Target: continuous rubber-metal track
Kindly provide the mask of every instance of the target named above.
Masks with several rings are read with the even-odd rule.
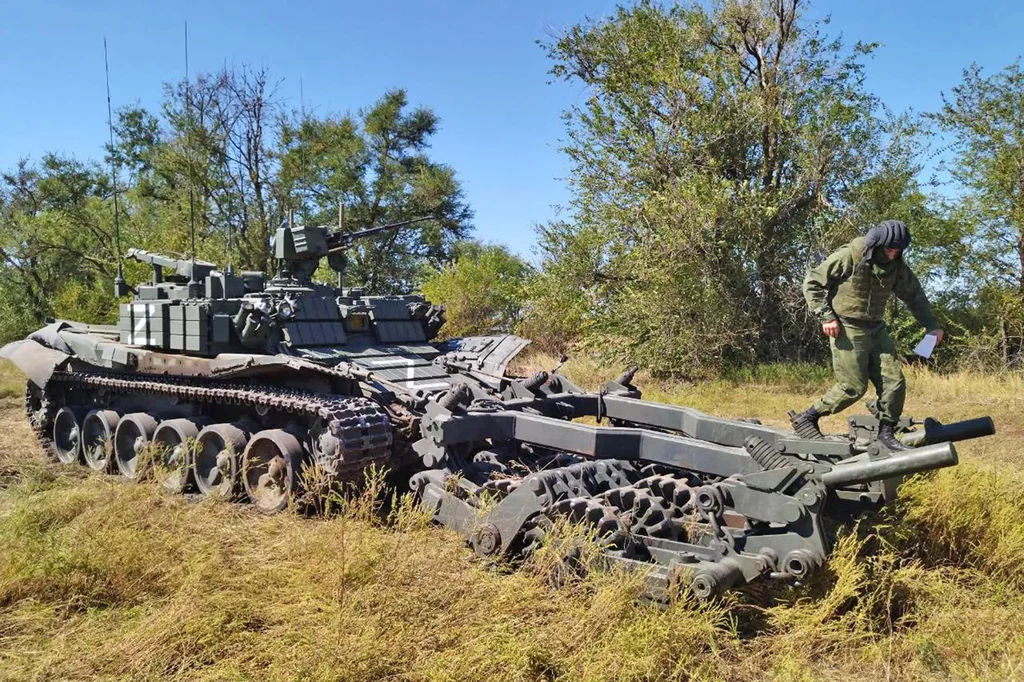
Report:
[[[53,419],[57,411],[52,401],[48,401],[45,392],[38,391],[38,395],[34,395],[33,385],[29,381],[26,385],[24,397],[24,409],[29,423],[44,452],[52,456],[52,445],[51,432]],[[34,400],[39,400],[43,404],[38,408],[33,405]]]
[[[46,386],[47,390],[57,386],[110,391],[115,393],[157,395],[188,402],[242,405],[257,410],[270,409],[319,419],[340,442],[343,461],[334,463],[336,474],[343,477],[347,474],[357,473],[370,464],[384,462],[390,455],[393,440],[392,431],[387,413],[373,401],[360,397],[321,395],[309,391],[236,383],[209,383],[183,377],[156,377],[110,373],[65,371],[54,373]]]

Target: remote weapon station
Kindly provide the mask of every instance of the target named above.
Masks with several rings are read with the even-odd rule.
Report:
[[[152,265],[152,282],[138,286],[131,302],[121,304],[118,327],[59,321],[2,350],[28,377],[25,401],[28,418],[44,447],[59,459],[136,481],[153,474],[166,490],[246,500],[267,514],[304,502],[325,485],[360,481],[371,464],[405,474],[409,487],[437,521],[459,531],[481,556],[523,556],[534,550],[560,518],[592,525],[608,561],[644,570],[650,595],[659,597],[683,584],[703,599],[755,579],[801,581],[818,569],[830,554],[829,520],[846,520],[889,499],[902,476],[957,463],[953,441],[994,433],[989,417],[948,425],[904,419],[899,427],[906,451],[888,452],[875,438],[878,422],[871,416],[852,417],[848,434],[813,441],[751,420],[722,420],[689,408],[644,401],[629,369],[594,392],[584,391],[555,369],[520,378],[507,372],[508,362],[530,342],[510,334],[434,341],[443,322],[443,310],[416,295],[376,296],[341,286],[346,252],[356,240],[416,222],[410,221],[350,233],[285,224],[273,239],[274,275],[220,269],[213,263],[130,250],[127,257]],[[314,282],[313,274],[323,257],[338,274],[338,287]]]

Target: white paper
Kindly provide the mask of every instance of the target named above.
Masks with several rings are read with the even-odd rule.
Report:
[[[924,358],[929,358],[931,355],[937,343],[937,337],[935,334],[927,333],[915,348],[914,353]]]

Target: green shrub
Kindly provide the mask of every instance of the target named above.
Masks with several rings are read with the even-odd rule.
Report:
[[[456,246],[456,257],[452,263],[432,273],[423,284],[422,291],[430,302],[445,305],[447,321],[442,331],[443,335],[452,337],[513,331],[522,317],[527,285],[534,272],[530,265],[502,245],[486,245],[471,240]]]

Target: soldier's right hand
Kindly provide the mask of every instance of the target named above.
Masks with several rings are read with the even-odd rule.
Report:
[[[837,338],[839,334],[839,320],[833,320],[822,324],[822,330],[825,335],[833,338]]]

